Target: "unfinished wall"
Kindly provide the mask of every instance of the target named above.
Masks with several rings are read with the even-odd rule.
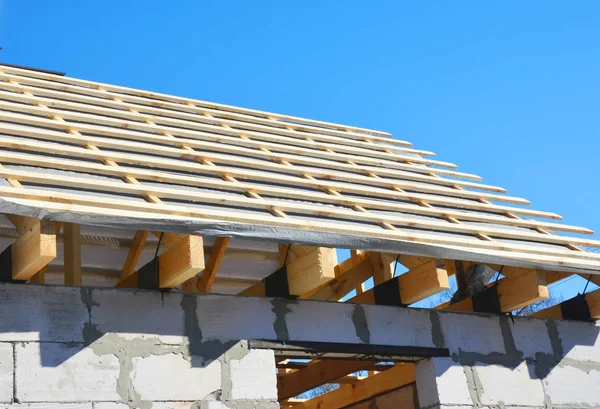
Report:
[[[35,408],[38,403],[51,407],[112,409],[141,408],[277,408],[274,361],[271,351],[248,350],[244,339],[285,340],[360,343],[449,348],[451,358],[437,358],[417,364],[417,385],[421,407],[483,408],[488,407],[572,407],[600,408],[600,326],[587,323],[502,317],[389,307],[275,299],[104,289],[3,284],[0,288],[0,407]]]

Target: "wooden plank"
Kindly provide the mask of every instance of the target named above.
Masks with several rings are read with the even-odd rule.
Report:
[[[497,284],[500,307],[502,312],[507,312],[516,310],[541,300],[549,297],[546,276],[544,272],[540,270],[532,270],[531,272],[523,274],[513,279],[505,278],[498,280]],[[446,309],[454,311],[473,311],[473,302],[471,297],[470,297],[451,305],[447,305]]]
[[[135,234],[121,272],[120,279],[121,280],[134,273],[140,256],[145,246],[146,241],[148,234],[148,230],[138,230]]]
[[[12,246],[12,277],[16,280],[28,280],[56,257],[56,226],[54,222],[43,221],[39,221],[17,239]]]
[[[115,110],[94,106],[77,104],[0,91],[0,96],[20,102],[43,103],[49,106],[58,106],[69,109],[85,110],[93,114],[44,108],[37,105],[18,105],[8,102],[1,103],[0,107],[23,113],[40,114],[42,110],[65,119],[159,134],[171,134],[209,142],[226,142],[231,145],[258,149],[252,155],[258,157],[270,156],[262,148],[267,148],[286,153],[286,157],[297,163],[310,163],[315,158],[327,159],[335,162],[331,165],[343,169],[353,169],[342,161],[352,161],[366,165],[376,166],[371,171],[391,177],[410,174],[398,173],[393,169],[417,172],[422,179],[432,179],[427,173],[435,173],[436,168],[428,170],[416,167],[411,163],[416,163],[431,166],[443,166],[448,163],[415,156],[371,150],[367,151],[341,145],[325,144],[309,139],[286,138],[290,143],[301,146],[282,145],[280,136],[265,132],[241,131],[229,126],[224,127],[207,124],[197,121],[211,122],[216,120],[205,116],[199,117],[192,114],[193,122],[164,117],[159,118],[124,110],[116,114],[134,120],[125,122],[115,117]],[[455,171],[442,171],[441,173],[449,176],[481,181],[477,176]],[[438,183],[450,186],[451,180],[440,179]],[[465,182],[465,187],[473,187],[472,183],[455,180],[460,185]],[[229,147],[233,153],[240,148]],[[312,158],[303,158],[296,155],[306,155]],[[497,187],[491,190],[504,191]],[[232,126],[240,126],[234,122]],[[159,121],[161,125],[154,124]]]
[[[159,256],[159,286],[162,288],[173,288],[184,282],[195,275],[205,267],[204,261],[203,240],[201,236],[190,235],[167,249],[164,253]]]
[[[287,274],[288,286],[290,295],[295,295],[299,296],[313,290],[318,287],[332,280],[335,276],[335,268],[337,263],[337,259],[335,249],[320,247],[312,247],[308,246],[308,251],[293,261],[287,263]],[[238,295],[249,296],[264,296],[266,290],[264,280],[243,291]]]
[[[372,266],[372,274],[374,285],[377,285],[392,279],[394,272],[394,257],[388,254],[384,253],[374,252],[370,252],[370,259]]]
[[[15,227],[20,235],[24,234],[28,231],[32,229],[34,226],[40,222],[40,220],[32,217],[23,216],[7,214],[5,216],[9,219],[9,220]]]
[[[338,379],[344,376],[355,372],[369,369],[375,367],[377,362],[350,360],[324,360],[311,363],[307,367],[278,377],[277,385],[279,401],[293,397],[314,388]]]
[[[217,237],[214,244],[205,269],[198,283],[198,291],[203,292],[210,292],[219,267],[224,256],[230,239],[229,237]]]
[[[392,136],[386,133],[343,125],[253,110],[162,94],[152,93],[128,88],[65,77],[62,81],[57,81],[57,78],[39,73],[34,73],[12,67],[2,66],[1,70],[4,78],[8,78],[19,82],[67,91],[72,91],[78,94],[86,94],[99,97],[99,89],[115,92],[121,99],[161,107],[170,107],[176,110],[190,110],[196,107],[198,113],[205,113],[198,106],[214,109],[217,115],[226,117],[227,113],[238,113],[244,115],[238,118],[244,122],[252,122],[259,118],[267,118],[270,125],[311,132],[341,136],[345,139],[351,137],[361,140],[406,146],[412,146],[407,142],[379,137],[375,135]],[[135,99],[133,97],[143,97],[151,99]],[[355,136],[350,131],[358,133]]]
[[[357,402],[367,399],[411,383],[415,382],[414,364],[404,363],[406,364],[398,364],[392,368],[385,371],[369,377],[352,385],[342,385],[337,389],[306,401],[294,406],[294,408],[301,409],[337,409],[345,407]]]
[[[211,188],[240,192],[252,191],[280,197],[345,205],[351,203],[373,209],[396,211],[414,214],[438,217],[446,215],[461,219],[499,224],[534,228],[539,227],[555,230],[586,234],[590,234],[591,230],[581,227],[523,219],[515,219],[479,212],[466,212],[458,210],[417,206],[395,202],[390,202],[354,197],[350,200],[342,196],[308,191],[300,189],[273,186],[242,182],[228,183],[210,178],[181,175],[174,175],[168,172],[119,166],[119,167],[108,166],[87,161],[66,160],[6,151],[0,153],[0,162],[44,167],[120,177],[131,176],[139,180],[146,180],[188,186],[194,186]],[[484,209],[489,212],[506,212],[506,207],[490,207]],[[532,215],[539,217],[552,217],[552,214],[540,214],[536,212]],[[402,264],[402,258],[411,257],[402,255],[400,261]]]
[[[66,145],[58,147],[54,144],[32,140],[23,142],[8,138],[0,137],[0,145],[9,148],[41,152],[56,155],[67,155],[99,160],[110,160],[142,166],[187,172],[208,174],[220,176],[229,175],[241,178],[250,178],[254,180],[287,185],[294,189],[305,187],[336,190],[336,191],[388,199],[415,200],[421,200],[430,203],[502,214],[508,211],[528,216],[561,219],[559,215],[552,213],[472,201],[457,197],[435,195],[412,192],[408,193],[400,190],[390,190],[326,180],[315,181],[314,179],[283,175],[273,175],[267,172],[260,172],[248,169],[241,170],[237,168],[200,164],[195,164],[178,160],[166,160],[158,157],[146,158],[142,156],[118,152],[95,151]],[[25,161],[25,155],[12,152],[0,152],[3,161],[18,160],[20,164]],[[93,165],[86,167],[80,162],[63,160],[59,167],[77,164],[82,171],[89,171]],[[138,168],[127,168],[127,171],[138,175],[153,175]],[[31,136],[30,132],[15,128],[11,133],[23,136]],[[46,156],[30,164],[45,167]],[[117,172],[124,167],[99,168],[106,172]],[[157,180],[155,176],[149,180],[161,181],[168,176],[163,172]],[[193,178],[186,178],[185,183],[199,186],[193,183]],[[234,186],[238,183],[224,183],[220,181],[223,186]],[[251,184],[266,189],[267,185]],[[427,207],[419,207],[420,211],[426,211]],[[202,183],[210,179],[203,178]],[[331,198],[337,197],[330,194]]]
[[[423,193],[430,193],[470,199],[488,199],[493,201],[528,205],[529,200],[493,193],[464,190],[455,190],[428,182],[398,179],[369,177],[347,172],[329,170],[331,162],[311,159],[310,166],[291,166],[270,161],[253,159],[241,154],[212,153],[226,150],[223,144],[215,143],[210,144],[179,138],[178,141],[164,136],[148,134],[111,128],[54,121],[27,115],[16,114],[0,111],[0,120],[20,123],[32,126],[27,128],[10,125],[4,122],[0,124],[0,130],[12,134],[57,142],[94,145],[98,147],[177,158],[186,157],[254,169],[256,171],[266,171],[297,175],[309,175],[349,183],[390,189],[397,187]],[[201,152],[184,152],[178,147],[157,145],[176,142],[194,147],[204,145]],[[73,135],[67,132],[53,131],[45,128],[53,128],[76,131],[82,134],[95,134],[103,137]],[[283,154],[278,154],[276,159],[284,158]],[[143,143],[154,142],[159,144]]]
[[[80,225],[72,223],[64,223],[63,230],[64,258],[64,281],[65,285],[74,286],[81,286],[82,282],[81,246],[81,242]]]
[[[20,189],[8,187],[0,187],[0,193],[6,198],[11,197],[10,202],[57,211],[82,212],[89,215],[99,215],[117,217],[144,217],[143,211],[148,211],[146,218],[151,214],[165,214],[185,216],[188,223],[210,219],[285,227],[291,227],[339,233],[356,234],[355,227],[324,222],[299,220],[291,218],[277,218],[238,214],[216,210],[205,209],[201,211],[180,206],[132,202],[128,200],[112,199],[99,202],[92,197],[87,197],[66,193],[61,194],[60,201],[56,199],[54,194],[46,191],[34,189]],[[554,267],[559,266],[567,271],[576,268],[598,270],[598,254],[590,252],[561,251],[559,247],[547,248],[541,246],[469,240],[467,249],[477,258],[479,253],[486,257],[492,256],[501,257],[517,265],[526,261]],[[425,243],[445,245],[446,247],[464,250],[467,244],[464,238],[456,239],[451,237],[426,233],[405,233],[399,230],[386,230],[365,226],[361,228],[361,235],[380,238],[415,240]]]
[[[327,208],[327,214],[350,220],[360,220],[378,223],[391,223],[395,225],[457,233],[478,234],[482,233],[495,237],[501,237],[557,244],[575,244],[596,247],[600,247],[600,241],[596,240],[554,235],[546,235],[538,233],[504,228],[475,226],[463,224],[453,224],[440,220],[419,219],[400,215],[384,215],[367,212],[359,212],[338,208]],[[221,194],[215,193],[188,191],[165,187],[136,184],[124,184],[119,182],[99,181],[95,179],[65,176],[61,176],[61,185],[106,192],[145,195],[150,194],[162,198],[169,198],[187,200],[195,202],[219,204],[225,200]],[[324,211],[322,205],[304,204],[296,203],[274,199],[257,199],[245,197],[227,197],[227,201],[229,205],[264,209],[275,208],[285,211],[316,215],[321,215]],[[0,176],[17,180],[51,184],[55,184],[55,176],[40,172],[0,168]],[[390,263],[386,259],[386,272]]]
[[[450,288],[447,271],[443,268],[439,267],[435,260],[431,260],[393,279],[398,281],[399,292],[397,301],[407,305],[419,301],[446,289]],[[346,301],[348,302],[366,304],[376,304],[375,293],[377,289],[371,289]]]

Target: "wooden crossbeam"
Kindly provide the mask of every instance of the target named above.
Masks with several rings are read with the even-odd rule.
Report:
[[[279,401],[293,397],[326,383],[329,383],[344,376],[359,371],[374,368],[377,362],[350,360],[324,360],[311,363],[305,368],[279,376],[277,384]]]
[[[403,386],[415,382],[414,364],[405,363],[396,365],[392,368],[350,385],[342,385],[337,389],[293,406],[294,408],[301,409],[337,409],[345,407],[354,403],[362,401]]]
[[[228,237],[217,237],[214,244],[206,266],[197,285],[198,291],[203,292],[210,292],[213,283],[222,260],[225,254],[230,238]]]
[[[298,296],[304,294],[313,290],[317,287],[334,279],[335,275],[335,268],[337,261],[337,257],[334,249],[322,247],[317,247],[297,246],[301,248],[302,254],[295,260],[287,263],[287,282],[290,295],[294,295]],[[238,295],[251,296],[264,296],[267,292],[266,282],[267,278],[243,291]]]
[[[55,222],[37,220],[37,222],[33,222],[32,218],[24,218],[12,215],[9,219],[13,222],[21,234],[20,236],[11,247],[12,267],[12,278],[16,280],[28,280],[37,273],[56,257],[57,253],[56,247],[57,237],[57,226]]]
[[[505,278],[498,280],[497,285],[498,298],[501,312],[508,312],[518,309],[549,297],[548,282],[545,272],[541,270],[532,270],[514,278]],[[473,297],[469,297],[451,305],[447,303],[439,307],[454,311],[473,311]]]
[[[64,260],[64,281],[65,285],[74,286],[81,286],[82,282],[81,240],[80,225],[72,223],[64,223],[63,230]]]
[[[584,296],[586,301],[588,305],[591,318],[598,320],[600,320],[600,289],[599,289],[586,293]],[[565,302],[553,306],[539,311],[538,311],[530,315],[531,317],[551,319],[564,319],[563,312],[562,306]]]
[[[195,275],[205,267],[204,261],[203,240],[201,236],[189,235],[175,244],[167,248],[158,258],[159,284],[159,288],[172,288],[177,286]],[[139,270],[117,283],[116,288],[138,288]]]
[[[396,281],[398,291],[393,293],[384,290],[386,299],[385,304],[390,305],[406,305],[414,303],[446,289],[450,288],[447,272],[445,268],[440,267],[435,260],[431,260],[419,266],[418,266],[399,276],[392,279]],[[383,300],[377,300],[377,295],[380,294],[384,286],[390,288],[391,280],[379,285],[352,298],[347,302],[366,304],[381,304]]]
[[[135,234],[134,238],[132,242],[121,272],[120,280],[122,280],[130,275],[135,272],[136,267],[140,256],[144,248],[148,234],[148,230],[138,230]]]

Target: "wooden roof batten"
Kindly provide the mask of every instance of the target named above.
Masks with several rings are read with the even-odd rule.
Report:
[[[479,183],[479,176],[457,171],[453,163],[431,159],[432,152],[419,149],[384,132],[228,106],[0,65],[0,177],[9,181],[8,186],[0,186],[0,196],[14,208],[35,208],[57,215],[66,212],[94,217],[154,219],[167,232],[172,224],[201,226],[208,223],[255,226],[265,236],[275,229],[288,229],[289,234],[301,230],[310,231],[314,246],[330,246],[326,239],[319,243],[319,233],[360,236],[407,254],[407,245],[420,246],[418,253],[424,257],[430,248],[459,253],[458,259],[490,262],[504,259],[509,266],[576,273],[600,274],[600,255],[583,250],[580,246],[600,247],[600,242],[586,238],[557,235],[551,232],[592,233],[589,229],[539,219],[560,220],[556,214],[511,205],[529,205],[528,200],[505,195],[505,189]],[[195,260],[164,281],[193,279],[205,266]],[[422,289],[424,295],[446,286],[434,262],[418,271],[431,271],[431,289]],[[132,248],[121,278],[131,277],[135,272],[136,248]],[[200,287],[209,288],[214,276],[211,266]],[[142,244],[148,232],[141,229],[135,239]],[[189,233],[201,234],[200,228]],[[76,239],[70,248],[77,249]]]

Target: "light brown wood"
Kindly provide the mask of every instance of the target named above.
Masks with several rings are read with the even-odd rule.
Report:
[[[12,277],[16,280],[28,280],[55,258],[57,254],[56,247],[56,226],[54,222],[43,221],[39,221],[17,239],[12,246]]]
[[[414,364],[398,364],[392,368],[367,378],[351,385],[342,385],[337,389],[298,404],[293,408],[302,409],[339,409],[397,388],[415,382]]]
[[[300,296],[315,289],[332,280],[335,276],[335,270],[337,263],[337,259],[335,249],[321,247],[301,246],[294,246],[297,258],[290,262],[288,259],[287,266],[287,274],[288,286],[290,295]],[[241,292],[240,295],[249,296],[265,296],[265,289],[264,280],[253,286]]]
[[[198,292],[210,292],[220,265],[229,244],[230,238],[226,237],[217,237],[214,244],[204,271],[197,285]]]
[[[177,286],[194,276],[205,267],[203,245],[203,240],[201,236],[189,235],[185,239],[181,240],[174,245],[168,248],[164,253],[159,256],[159,286],[162,288],[172,288]]]
[[[280,401],[291,398],[316,387],[336,380],[346,375],[371,368],[375,366],[376,362],[349,360],[324,360],[322,361],[312,362],[305,368],[278,377],[277,385],[278,391],[278,400]]]
[[[597,289],[588,293],[584,295],[589,308],[590,314],[592,318],[596,320],[600,320],[600,290]],[[529,316],[537,318],[554,319],[562,319],[564,318],[562,313],[561,304],[558,304],[536,312]]]
[[[146,241],[148,234],[148,230],[138,230],[135,234],[121,272],[120,279],[121,280],[132,274],[135,270],[140,256],[145,246]]]
[[[81,286],[82,282],[82,272],[80,228],[80,224],[68,223],[64,223],[63,228],[64,260],[64,281],[65,285],[74,286]]]

